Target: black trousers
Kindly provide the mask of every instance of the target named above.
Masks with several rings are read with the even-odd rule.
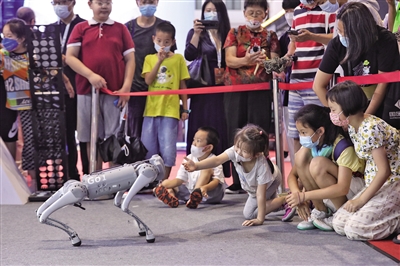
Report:
[[[234,137],[237,129],[243,127],[249,123],[257,125],[264,129],[269,134],[271,123],[272,115],[272,92],[269,90],[263,90],[261,91],[254,91],[230,93],[226,93],[224,96],[224,103],[227,126],[228,138],[230,146],[233,146]],[[240,180],[232,164],[232,170],[233,184],[240,185]]]
[[[133,97],[130,97],[130,99],[128,103],[128,132],[129,136],[134,137],[141,137],[142,128],[143,122],[143,116],[145,108],[146,102],[146,96],[137,96]]]
[[[75,135],[76,128],[77,122],[77,97],[71,98],[67,95],[65,95],[65,112],[66,134],[66,141],[68,153],[68,165],[67,163],[68,169],[68,173],[69,179],[72,179],[80,181],[79,173],[77,167],[77,145]]]

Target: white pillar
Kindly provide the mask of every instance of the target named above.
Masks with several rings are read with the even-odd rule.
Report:
[[[173,24],[176,29],[176,39],[178,50],[175,52],[183,55],[185,48],[187,32],[193,27],[193,23],[195,11],[195,2],[192,0],[159,0],[156,16],[162,19],[167,20]]]

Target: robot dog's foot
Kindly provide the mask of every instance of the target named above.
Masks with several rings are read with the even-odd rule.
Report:
[[[73,246],[81,246],[81,241],[77,234],[75,234],[71,236],[70,239],[72,243]]]
[[[153,234],[151,233],[153,232],[148,232],[146,235],[146,239],[147,243],[153,243],[155,242],[155,238]]]

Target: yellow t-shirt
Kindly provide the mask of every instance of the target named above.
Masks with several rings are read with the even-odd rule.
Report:
[[[149,87],[149,91],[179,90],[181,80],[189,79],[190,77],[186,63],[182,55],[178,54],[174,54],[173,56],[164,59],[158,71],[157,76],[153,83]],[[147,96],[146,105],[144,113],[144,117],[155,117],[159,116],[175,118],[179,120],[180,119],[179,110],[180,104],[179,99],[179,95],[156,95],[152,96]],[[153,69],[156,64],[158,59],[157,54],[153,54],[151,55],[147,55],[145,58],[142,74],[143,77]]]
[[[359,158],[356,153],[353,146],[349,146],[341,153],[336,163],[339,167],[340,166],[346,167],[352,170],[352,172],[358,172],[363,174],[364,173],[365,165],[365,160]],[[333,147],[336,148],[336,146],[340,140],[344,138],[342,135],[339,135],[334,142]],[[334,160],[333,156],[334,152],[332,152],[332,158],[333,162]]]

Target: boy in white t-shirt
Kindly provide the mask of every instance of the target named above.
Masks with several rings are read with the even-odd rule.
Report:
[[[191,172],[186,171],[182,164],[175,179],[166,179],[157,187],[154,190],[155,195],[163,202],[173,208],[179,207],[179,200],[187,201],[186,206],[192,209],[196,209],[203,198],[205,203],[220,203],[224,195],[224,191],[226,186],[221,164],[214,168],[207,169]],[[208,127],[201,127],[195,134],[191,148],[191,154],[186,156],[195,162],[197,162],[215,156],[212,152],[219,142],[219,136],[215,129]]]

